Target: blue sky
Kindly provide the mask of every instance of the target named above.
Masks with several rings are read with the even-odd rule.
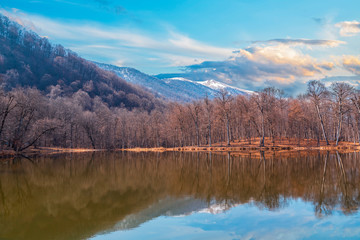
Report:
[[[195,1],[179,0],[158,1],[122,0],[115,1],[105,0],[1,0],[0,4],[1,12],[26,27],[49,39],[54,43],[59,43],[72,50],[87,59],[123,66],[133,67],[149,74],[186,72],[188,77],[198,80],[216,79],[236,86],[253,90],[269,85],[274,85],[290,91],[294,91],[311,79],[323,79],[328,82],[336,80],[346,81],[356,86],[360,83],[360,1],[304,0],[300,1],[276,0],[199,0]]]

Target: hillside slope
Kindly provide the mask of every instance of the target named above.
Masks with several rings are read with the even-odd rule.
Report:
[[[153,109],[160,101],[153,96],[150,92],[127,82],[119,77],[115,74],[104,70],[98,67],[93,63],[80,57],[75,53],[66,49],[60,45],[52,45],[46,38],[42,38],[35,33],[27,30],[23,28],[18,24],[9,20],[7,17],[0,14],[0,83],[3,88],[8,91],[16,87],[34,87],[51,96],[70,96],[76,93],[84,95],[88,95],[91,99],[98,97],[110,106],[118,107],[123,106],[130,109],[135,108],[141,108],[149,110]]]

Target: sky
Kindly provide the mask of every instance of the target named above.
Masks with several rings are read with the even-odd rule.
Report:
[[[175,73],[193,80],[206,80],[213,79],[250,90],[256,90],[269,86],[279,87],[292,94],[304,89],[308,80],[320,79],[328,85],[335,81],[344,81],[356,87],[360,84],[360,1],[356,0],[305,0],[299,1],[277,0],[161,0],[43,0],[0,0],[0,12],[27,28],[50,40],[53,44],[60,44],[76,52],[82,57],[91,60],[115,65],[135,68],[148,74]]]

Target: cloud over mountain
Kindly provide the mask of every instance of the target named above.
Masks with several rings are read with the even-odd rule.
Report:
[[[294,82],[298,79],[304,78],[315,77],[333,69],[335,65],[332,61],[320,61],[312,57],[301,52],[300,50],[288,45],[278,44],[279,45],[254,46],[236,51],[232,57],[224,61],[206,61],[199,64],[191,65],[185,69],[194,74],[204,74],[221,80],[225,82],[239,83],[250,82],[255,85],[260,84],[266,81],[283,84],[289,84]]]

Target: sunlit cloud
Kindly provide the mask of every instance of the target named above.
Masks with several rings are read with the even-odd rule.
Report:
[[[340,35],[343,36],[353,36],[358,34],[359,32],[360,34],[360,22],[355,20],[353,21],[346,21],[340,22],[334,25],[340,29]]]
[[[296,46],[302,45],[309,46],[317,46],[332,47],[336,47],[340,45],[341,44],[345,44],[345,42],[344,41],[334,40],[326,40],[308,39],[270,39],[272,40],[262,41],[255,41],[252,43],[269,43],[280,44]]]
[[[192,72],[200,72],[208,74],[212,73],[219,76],[223,79],[227,78],[227,82],[246,81],[257,81],[255,82],[272,81],[284,84],[289,84],[294,82],[298,79],[311,77],[312,78],[323,76],[322,74],[333,69],[336,65],[330,61],[320,61],[308,55],[303,54],[301,51],[288,45],[278,44],[280,45],[260,46],[254,46],[234,52],[235,53],[232,57],[225,61],[206,61],[200,64],[188,66],[187,69]]]
[[[343,65],[345,69],[356,75],[360,75],[360,59],[359,57],[351,56],[344,56],[343,59]]]

